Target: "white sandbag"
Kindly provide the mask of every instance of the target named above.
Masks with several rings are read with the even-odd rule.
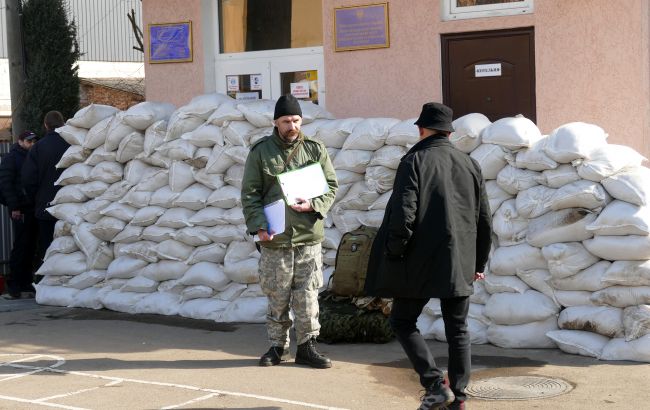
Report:
[[[136,226],[129,223],[124,229],[124,230],[119,233],[113,238],[111,242],[116,243],[133,243],[139,241],[141,238],[142,232],[144,228],[141,226]]]
[[[324,239],[322,243],[323,248],[332,249],[337,249],[342,237],[341,233],[337,229],[331,228],[326,228],[324,231]]]
[[[364,173],[372,157],[373,153],[372,151],[362,150],[342,150],[333,161],[333,165],[337,170],[341,169],[359,173]]]
[[[477,304],[486,304],[490,296],[488,292],[485,289],[484,284],[480,281],[473,281],[473,289],[474,293],[470,297],[470,302]]]
[[[328,156],[329,156],[331,161],[334,159],[340,150],[340,149],[329,147],[331,148],[326,148],[327,150]]]
[[[50,203],[52,205],[67,203],[82,203],[86,202],[89,198],[80,190],[78,185],[69,185],[61,188],[56,194],[54,198]]]
[[[179,311],[180,316],[189,318],[198,319],[213,320],[218,321],[223,310],[228,306],[229,302],[212,298],[202,298],[185,301],[182,304]]]
[[[168,119],[167,131],[165,137],[164,142],[170,142],[179,139],[184,134],[193,131],[204,123],[204,119],[189,115],[179,110],[174,111]]]
[[[197,285],[192,285],[194,286],[189,286],[182,290],[181,295],[181,301],[185,302],[189,300],[201,298],[208,298],[212,297],[215,293],[213,289],[207,286]]]
[[[219,322],[228,323],[238,322],[253,323],[265,323],[268,302],[266,297],[254,297],[250,298],[239,298],[230,303],[224,311],[220,314]]]
[[[500,246],[509,246],[521,243],[525,240],[529,223],[529,220],[519,215],[516,208],[516,199],[510,199],[503,202],[494,214],[492,222],[492,227],[494,232],[498,237]]]
[[[484,129],[481,136],[484,143],[499,145],[512,150],[529,147],[542,138],[541,133],[535,124],[530,120],[522,116],[510,117],[500,119],[491,124]]]
[[[147,296],[147,293],[129,292],[124,292],[117,290],[115,290],[101,294],[101,302],[106,309],[125,313],[134,314],[137,303]]]
[[[259,282],[258,266],[259,254],[253,242],[231,242],[228,246],[224,261],[224,273],[234,282],[246,284]]]
[[[340,184],[337,191],[335,196],[334,203],[335,205],[342,199],[346,196],[353,184],[351,183],[349,184]]]
[[[193,158],[186,160],[187,163],[191,165],[191,166],[200,170],[204,170],[204,169],[207,164],[212,153],[212,148],[208,148],[202,147],[204,148],[198,148],[195,152]]]
[[[433,330],[433,324],[438,318],[430,316],[424,313],[423,313],[416,319],[416,326],[419,332],[424,339],[436,339],[436,335]]]
[[[514,157],[514,161],[509,160],[510,165],[512,165],[518,168],[523,168],[535,171],[542,171],[554,169],[558,167],[559,164],[546,155],[544,148],[548,140],[545,136],[540,140],[534,143],[529,147],[512,154]]]
[[[72,225],[77,225],[83,221],[80,215],[84,204],[74,203],[68,203],[64,204],[56,205],[46,208],[47,212],[57,219],[62,220],[71,224]]]
[[[375,210],[385,210],[385,209],[392,194],[392,190],[390,190],[380,195],[372,204],[368,206],[368,210],[372,211]]]
[[[124,168],[124,180],[128,181],[131,185],[135,185],[144,180],[154,173],[159,171],[159,167],[152,166],[142,161],[138,160],[132,160],[127,163]]]
[[[555,318],[559,311],[559,309],[553,301],[542,293],[532,290],[528,290],[522,294],[518,293],[496,293],[491,296],[485,306],[485,313],[494,323],[504,325],[515,325],[544,320],[551,317]]]
[[[467,326],[471,344],[484,344],[488,343],[487,336],[487,329],[488,325],[471,318],[467,318]],[[445,331],[444,322],[443,318],[435,319],[427,332],[437,340],[443,342],[447,342]],[[425,335],[422,336],[426,338]]]
[[[208,173],[205,168],[199,169],[194,168],[192,171],[192,175],[194,180],[204,185],[213,191],[225,186],[224,176],[220,174],[214,174]]]
[[[145,130],[155,122],[168,119],[174,111],[175,108],[173,104],[167,103],[145,101],[130,107],[123,115],[123,121],[134,128],[140,130]]]
[[[611,286],[601,281],[612,262],[607,261],[600,261],[576,274],[568,277],[560,278],[553,278],[550,282],[555,289],[562,290],[568,290],[589,291],[594,292],[605,288]]]
[[[89,198],[93,199],[99,196],[105,192],[109,188],[109,184],[101,181],[92,181],[78,186],[80,191]]]
[[[101,121],[116,114],[120,109],[107,105],[97,104],[91,104],[76,112],[72,118],[68,119],[66,123],[73,126],[88,129],[93,127]]]
[[[162,207],[158,206],[147,206],[136,211],[130,223],[132,225],[145,227],[153,224],[157,221],[159,217],[165,213],[166,209]]]
[[[82,146],[84,149],[93,150],[101,148],[103,150],[110,124],[112,120],[113,116],[110,116],[96,123],[93,127],[89,129],[82,143]]]
[[[139,132],[133,132],[128,135],[121,140],[117,150],[116,157],[116,161],[121,163],[125,163],[135,158],[139,154],[143,152],[144,142],[144,135]]]
[[[400,121],[393,118],[367,118],[356,124],[351,134],[346,139],[343,145],[343,150],[359,150],[376,151],[384,145],[390,129]]]
[[[610,338],[623,337],[623,310],[619,308],[599,306],[576,306],[566,308],[560,312],[558,320],[558,325],[561,329],[591,331]]]
[[[226,250],[226,245],[222,243],[214,243],[212,244],[196,247],[186,261],[186,263],[190,265],[202,262],[223,263],[225,258]]]
[[[507,165],[506,156],[506,151],[501,146],[493,144],[481,144],[474,150],[469,155],[476,160],[480,165],[482,174],[485,180],[494,180],[502,169]]]
[[[180,283],[180,279],[173,279],[161,282],[160,281],[158,288],[158,292],[170,293],[176,295],[180,300],[180,295],[185,286]],[[182,262],[177,262],[180,263]]]
[[[55,224],[54,235],[53,233],[53,238],[57,238],[63,236],[68,236],[72,235],[72,225],[67,222],[62,220],[58,220]]]
[[[140,270],[139,275],[153,280],[159,282],[173,280],[182,278],[185,273],[189,268],[189,266],[183,262],[179,261],[165,260],[158,261],[160,262],[150,264]]]
[[[84,221],[89,222],[94,224],[103,217],[99,212],[113,202],[109,200],[104,200],[96,198],[87,202],[79,207],[73,211],[77,212],[77,216],[83,219],[76,224],[81,223]],[[56,207],[63,206],[61,207],[76,205],[80,204],[65,204],[56,206]],[[60,214],[65,212],[64,209]],[[56,214],[55,217],[60,218]],[[72,212],[72,209],[67,210]]]
[[[229,243],[233,241],[245,241],[247,234],[246,230],[247,230],[246,226],[241,226],[241,227],[230,225],[218,225],[213,227],[208,228],[204,231],[209,238],[215,243],[224,244]]]
[[[646,335],[638,339],[627,342],[622,338],[613,339],[608,343],[605,346],[600,357],[601,360],[626,360],[650,363],[650,335]]]
[[[388,191],[392,189],[395,180],[396,172],[395,170],[382,166],[369,166],[366,170],[365,178],[366,184],[368,188],[375,191],[380,194]],[[376,200],[376,198],[372,201]]]
[[[155,149],[155,152],[159,153],[164,156],[171,159],[171,160],[180,161],[191,159],[194,157],[197,147],[188,141],[180,139],[164,143]]]
[[[75,307],[99,310],[104,307],[101,301],[103,294],[110,292],[112,289],[109,287],[89,287],[78,292],[74,297],[74,298],[68,306],[69,307]]]
[[[225,146],[225,154],[229,156],[234,162],[239,164],[244,165],[249,152],[249,148],[242,146]]]
[[[359,181],[361,182],[354,183],[344,198],[339,201],[336,206],[339,210],[367,210],[370,205],[379,197],[379,193],[368,187],[365,181]]]
[[[115,258],[108,267],[106,275],[106,279],[120,278],[121,279],[129,279],[135,276],[139,270],[147,266],[148,262],[137,258],[126,256]]]
[[[256,100],[254,101],[247,101],[247,102],[238,104],[237,107],[243,114],[246,120],[254,126],[260,128],[273,126],[273,121],[275,101],[271,100]]]
[[[148,206],[150,202],[154,192],[146,191],[137,191],[133,189],[127,192],[123,198],[119,200],[120,204],[131,206],[137,210],[138,209]]]
[[[503,325],[491,324],[487,330],[487,338],[490,343],[503,348],[555,348],[557,344],[545,334],[551,331],[558,330],[556,317],[551,317],[546,320],[528,323],[520,325]]]
[[[487,292],[491,294],[507,292],[514,293],[523,293],[530,289],[528,285],[516,276],[505,276],[486,274],[483,283]]]
[[[499,172],[496,179],[499,186],[504,190],[512,195],[516,195],[518,192],[523,191],[532,187],[538,185],[539,172],[517,168],[507,165]]]
[[[641,261],[614,261],[606,272],[602,279],[603,283],[610,285],[635,286],[650,286],[650,260],[643,260]]]
[[[573,165],[577,167],[577,171],[580,176],[585,179],[598,182],[605,178],[617,173],[622,170],[628,168],[638,167],[647,159],[632,148],[624,145],[606,144],[591,151],[588,159],[581,159],[574,161]]]
[[[174,200],[173,206],[184,208],[196,211],[205,208],[207,200],[213,190],[200,183],[196,183],[187,188],[181,193],[179,197]]]
[[[298,100],[302,113],[303,124],[309,124],[314,121],[318,119],[333,119],[332,114],[325,110],[322,106],[315,103],[311,101],[305,100]]]
[[[650,206],[639,206],[623,201],[615,200],[604,208],[595,221],[586,227],[587,230],[591,231],[596,235],[650,235]]]
[[[79,128],[75,126],[69,124],[55,129],[55,130],[68,144],[81,146],[89,130],[85,128]]]
[[[319,292],[326,290],[331,288],[331,284],[330,280],[334,271],[334,266],[330,266],[326,267],[324,266],[322,271],[323,275],[323,285],[319,288]]]
[[[99,200],[118,201],[120,199],[131,189],[133,185],[126,181],[117,181],[119,182],[112,183],[109,187],[103,194],[95,199]]]
[[[558,168],[542,171],[538,178],[538,182],[543,185],[552,188],[559,188],[567,184],[580,180],[580,177],[577,173],[576,168],[569,164],[562,164],[557,167]]]
[[[188,226],[192,226],[189,220],[194,214],[195,212],[189,209],[176,207],[169,209],[162,215],[158,219],[155,224],[156,225],[162,227],[177,228],[175,229],[182,228]]]
[[[245,220],[242,207],[236,207],[234,208],[228,209],[224,211],[222,216],[224,223],[228,224],[237,225],[241,225],[245,224]]]
[[[489,180],[485,182],[486,191],[488,196],[488,199],[492,215],[496,212],[503,202],[513,197],[512,195],[505,191],[498,185],[496,181],[492,180]]]
[[[637,305],[650,304],[650,287],[646,286],[633,287],[613,286],[593,293],[590,299],[595,305],[606,305],[623,308]]]
[[[116,162],[116,152],[111,151],[107,152],[103,146],[103,145],[93,150],[84,163],[93,167],[98,164],[105,161],[112,162]]]
[[[226,209],[232,208],[237,206],[241,206],[240,197],[241,193],[240,189],[230,185],[226,185],[214,191],[208,198],[206,205]]]
[[[414,124],[417,118],[411,118],[397,123],[390,128],[386,141],[386,145],[395,145],[405,147],[413,145],[419,141],[419,134],[418,127]]]
[[[362,212],[358,217],[359,222],[363,225],[372,227],[379,228],[383,220],[385,212],[384,210],[374,210],[372,211]]]
[[[120,289],[121,292],[151,293],[156,291],[158,286],[158,282],[148,278],[141,276],[137,276],[128,280]]]
[[[548,268],[552,276],[559,279],[569,277],[590,266],[599,261],[599,258],[587,251],[583,245],[579,242],[567,242],[565,243],[556,243],[542,247],[542,253],[548,264]],[[574,289],[577,290],[588,290],[586,289]]]
[[[650,305],[639,305],[625,308],[623,312],[623,321],[625,340],[630,341],[644,336],[650,334]]]
[[[554,195],[549,200],[549,205],[553,210],[557,210],[569,208],[583,208],[592,210],[603,207],[611,201],[611,197],[599,183],[583,180],[579,180],[562,186],[556,190]]]
[[[97,252],[87,259],[87,270],[106,270],[110,264],[114,259],[114,248],[113,244],[102,242],[98,248]]]
[[[250,136],[257,131],[254,125],[244,121],[233,121],[224,125],[222,129],[224,140],[228,145],[247,147],[251,144],[250,140]],[[272,131],[270,132],[264,132],[261,134],[270,135]]]
[[[491,273],[499,275],[515,275],[518,270],[539,269],[547,269],[547,262],[539,248],[531,246],[526,243],[505,247],[497,247],[490,259],[489,268]]]
[[[248,285],[234,282],[229,283],[224,289],[216,293],[215,298],[226,301],[233,301],[241,296],[242,293],[246,290]]]
[[[588,210],[577,208],[570,208],[557,211],[549,212],[539,217],[530,220],[526,237],[527,242],[534,246],[541,247],[555,243],[562,242],[570,242],[581,241],[592,237],[594,234],[585,228],[596,219],[597,215]]]
[[[74,277],[75,276],[66,275],[54,276],[50,275],[48,276],[43,276],[39,284],[42,284],[48,286],[66,286],[70,279]]]
[[[143,155],[148,156],[152,155],[156,151],[154,150],[164,143],[165,136],[167,132],[167,120],[161,120],[154,123],[145,130],[144,136]]]
[[[532,289],[538,291],[554,301],[557,306],[561,306],[561,305],[555,296],[555,292],[548,282],[551,278],[551,275],[549,271],[545,269],[518,269],[516,275]]]
[[[387,145],[380,148],[374,152],[368,165],[371,167],[374,166],[383,166],[395,170],[398,168],[401,158],[405,155],[407,151],[405,147],[392,145]]]
[[[86,257],[82,251],[76,251],[68,254],[55,253],[45,260],[36,273],[38,275],[68,275],[72,276],[80,274],[87,271]]]
[[[194,249],[192,246],[186,245],[178,241],[169,239],[162,242],[157,245],[156,250],[157,255],[162,259],[174,260],[179,261],[183,261],[189,258]]]
[[[178,295],[172,293],[162,292],[154,292],[147,295],[139,301],[137,303],[134,308],[134,313],[139,314],[158,314],[170,316],[173,315],[178,315],[181,307]]]
[[[323,249],[322,261],[324,265],[333,266],[335,265],[336,261],[336,256],[337,252],[335,249],[331,249],[327,250],[328,249]]]
[[[364,216],[365,211],[351,210],[343,210],[335,206],[331,213],[335,226],[342,234],[358,229],[361,225],[360,218]]]
[[[588,331],[574,330],[556,330],[547,332],[546,336],[553,340],[557,345],[559,349],[566,353],[580,355],[590,357],[599,358],[605,345],[610,341],[610,338],[594,333]]]
[[[223,126],[226,121],[243,121],[245,118],[243,114],[236,106],[240,103],[237,101],[225,101],[220,104],[214,111],[207,120],[206,123],[212,124],[219,127]]]
[[[121,140],[129,134],[137,130],[123,121],[125,112],[120,112],[113,116],[108,126],[108,128],[106,132],[106,136],[104,144],[105,151],[115,151],[118,147]]]
[[[591,299],[593,292],[585,291],[569,291],[555,290],[554,292],[555,298],[560,305],[565,307],[578,306],[587,306],[591,305],[595,306]]]
[[[240,164],[235,164],[228,169],[224,177],[224,181],[229,184],[241,189],[244,172],[244,166]]]
[[[554,195],[556,190],[542,185],[538,185],[519,192],[516,198],[516,206],[517,212],[521,217],[528,218],[535,218],[546,213],[551,209],[549,201]]]
[[[581,158],[589,158],[592,151],[607,144],[607,135],[602,128],[595,125],[581,122],[572,122],[557,128],[549,135],[545,150],[547,155],[559,163],[569,163],[574,160]]]
[[[207,236],[204,231],[205,227],[188,227],[177,230],[173,239],[180,242],[193,247],[201,246],[210,244],[212,242]]]
[[[156,190],[152,195],[149,204],[151,206],[159,206],[165,208],[171,208],[173,202],[180,194],[180,192],[173,192],[170,186],[166,186]]]
[[[36,294],[35,299],[37,304],[41,305],[58,306],[69,306],[74,300],[79,291],[78,289],[59,286],[50,286],[37,284],[35,287],[36,289]]]
[[[463,152],[470,153],[482,143],[481,134],[492,122],[484,115],[479,113],[471,113],[460,117],[453,121],[452,124],[454,131],[450,136],[450,140],[454,146]]]
[[[646,167],[637,167],[619,172],[604,179],[600,182],[612,197],[631,203],[638,205],[645,205],[650,204],[650,184],[647,183],[650,179],[650,170]]]
[[[78,249],[79,249],[89,258],[96,252],[101,242],[101,240],[95,236],[92,232],[93,225],[85,222],[72,227],[72,237]],[[72,253],[70,252],[60,252],[63,253]],[[52,248],[51,244],[50,248]]]
[[[158,262],[158,255],[156,252],[156,247],[158,243],[147,239],[143,236],[142,240],[137,242],[125,244],[114,244],[114,253],[116,258],[124,256],[127,256],[143,260],[150,263],[154,263]]]
[[[214,263],[206,262],[201,262],[191,266],[181,279],[181,283],[187,286],[198,285],[208,286],[216,290],[221,290],[232,281],[223,273],[223,266]]]
[[[599,235],[592,239],[588,239],[583,242],[584,246],[593,254],[603,259],[612,260],[646,260],[650,259],[650,236],[629,235],[625,236],[607,236]]]
[[[61,237],[54,238],[47,250],[44,259],[46,259],[51,255],[55,253],[60,253],[65,254],[74,252],[80,250],[72,236],[59,236]],[[340,234],[339,237],[340,240]]]
[[[64,153],[59,162],[55,166],[56,169],[67,168],[71,166],[76,163],[84,162],[88,157],[90,155],[90,151],[84,150],[81,146],[77,145],[71,145]]]
[[[355,117],[353,118],[348,118],[328,121],[320,126],[314,138],[323,142],[328,147],[337,148],[341,148],[347,138],[352,132],[355,126],[364,119]]]
[[[227,95],[218,93],[209,93],[207,94],[199,95],[192,98],[190,102],[187,104],[178,108],[179,111],[187,115],[197,117],[207,121],[213,112],[224,103],[232,103],[236,101]]]
[[[143,229],[141,236],[142,239],[146,241],[161,242],[168,239],[173,239],[174,234],[176,230],[173,228],[166,227],[162,227],[155,225],[151,225]]]
[[[361,181],[365,180],[365,174],[361,173],[358,173],[341,169],[336,170],[336,177],[339,184],[350,184]]]
[[[189,223],[196,226],[206,227],[210,227],[225,223],[224,218],[224,214],[225,210],[221,208],[213,207],[207,207],[196,212],[189,220]]]
[[[60,177],[54,182],[54,185],[59,185],[63,186],[73,184],[82,184],[90,180],[92,178],[90,177],[93,167],[89,165],[82,163],[76,163],[71,166],[61,173]]]
[[[121,220],[125,222],[131,221],[134,217],[138,209],[134,207],[121,203],[112,203],[100,211],[101,215],[113,217]]]
[[[116,218],[112,217],[105,216],[98,220],[95,224],[90,230],[93,235],[102,240],[106,241],[110,241],[120,232],[125,228],[126,222]]]

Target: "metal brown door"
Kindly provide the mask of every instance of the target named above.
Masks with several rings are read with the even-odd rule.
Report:
[[[518,29],[442,35],[442,66],[443,102],[454,110],[454,118],[473,112],[483,113],[492,121],[505,117],[521,114],[535,122],[536,118],[535,93],[534,40],[534,29],[531,27]]]

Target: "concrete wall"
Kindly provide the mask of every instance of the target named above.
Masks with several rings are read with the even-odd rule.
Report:
[[[593,122],[603,127],[610,135],[610,143],[628,144],[650,158],[650,38],[648,25],[650,20],[650,2],[643,0],[537,0],[533,14],[528,15],[484,18],[441,22],[439,1],[409,0],[407,8],[402,1],[389,1],[390,48],[369,50],[334,52],[333,17],[335,7],[368,4],[367,0],[323,0],[324,47],[328,110],[338,117],[363,116],[387,116],[406,118],[417,116],[423,101],[442,100],[440,34],[533,26],[535,30],[537,121],[542,132],[549,133],[556,127],[570,121]]]

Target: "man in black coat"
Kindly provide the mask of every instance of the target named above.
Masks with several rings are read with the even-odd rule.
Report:
[[[42,263],[45,253],[52,241],[56,219],[50,214],[46,210],[58,191],[62,187],[53,185],[64,170],[55,167],[65,152],[71,146],[54,130],[64,125],[63,116],[57,111],[50,111],[45,115],[44,122],[46,133],[44,137],[37,142],[29,152],[22,171],[22,180],[25,191],[28,197],[35,205],[35,214],[38,224],[39,236],[36,256],[38,263]]]
[[[34,215],[33,206],[24,194],[21,179],[21,170],[28,152],[37,140],[36,134],[30,131],[25,131],[19,135],[16,143],[12,145],[9,153],[3,157],[0,166],[0,188],[10,214],[13,230],[14,240],[10,256],[9,274],[7,278],[8,298],[15,299],[20,298],[22,292],[32,293],[34,290],[32,286],[34,263],[34,256],[37,234],[37,227]]]
[[[426,390],[420,409],[433,409],[449,405],[453,408],[463,408],[466,395],[464,391],[469,381],[471,363],[470,340],[467,328],[467,318],[474,280],[481,278],[488,259],[491,243],[491,214],[480,167],[470,156],[456,149],[448,140],[452,130],[452,109],[438,103],[426,103],[416,123],[419,129],[420,141],[412,147],[402,159],[398,168],[392,194],[387,206],[384,219],[372,247],[365,288],[368,295],[394,298],[390,323]],[[444,383],[444,377],[416,326],[417,319],[430,298],[440,298],[446,336],[449,346],[448,374],[449,388]]]

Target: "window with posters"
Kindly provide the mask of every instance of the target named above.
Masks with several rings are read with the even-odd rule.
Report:
[[[442,20],[451,20],[475,18],[483,17],[528,14],[533,13],[533,0],[441,0],[442,16]]]

